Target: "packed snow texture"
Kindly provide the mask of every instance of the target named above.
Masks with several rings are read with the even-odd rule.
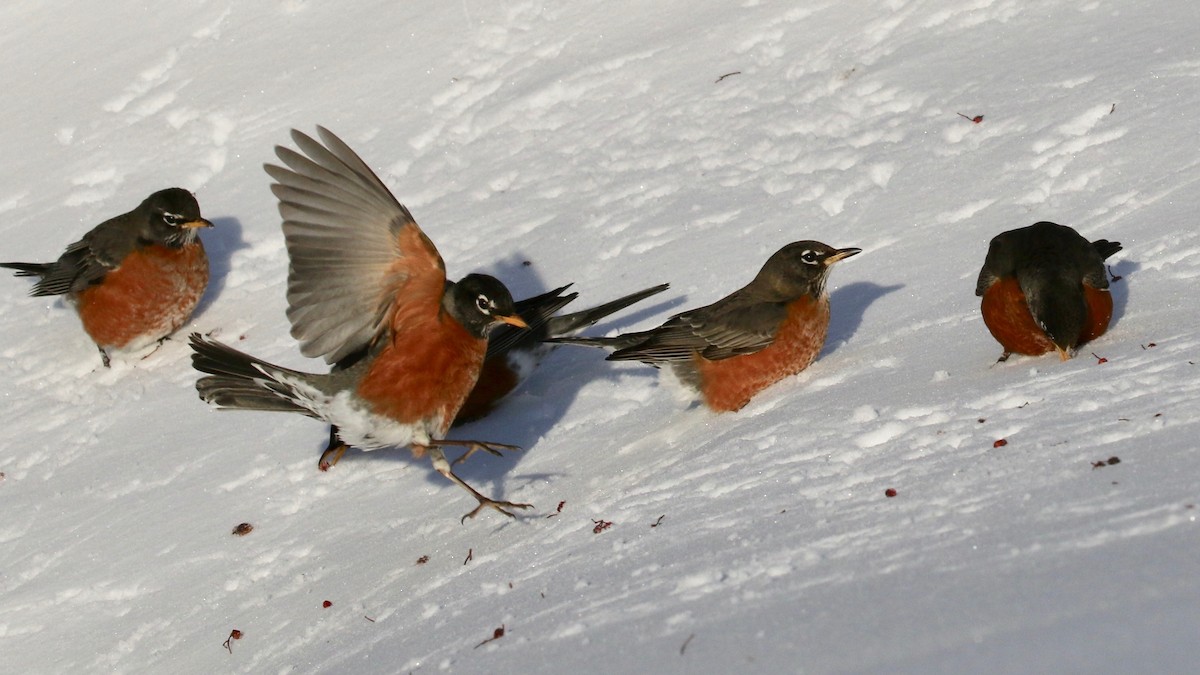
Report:
[[[598,350],[562,347],[490,418],[456,430],[457,437],[520,444],[521,454],[471,457],[460,474],[487,494],[537,505],[513,521],[491,511],[460,525],[473,500],[405,450],[350,453],[327,474],[315,469],[327,430],[302,416],[214,411],[198,400],[183,336],[105,368],[67,305],[29,295],[26,279],[0,279],[0,391],[6,440],[0,443],[0,652],[8,672],[493,672],[1186,672],[1200,660],[1199,412],[1200,146],[1200,5],[1190,0],[896,0],[800,3],[687,1],[578,3],[210,1],[153,5],[122,0],[71,6],[21,1],[0,6],[6,121],[0,133],[0,260],[49,260],[98,222],[173,184],[193,190],[214,228],[204,232],[214,279],[187,331],[202,331],[281,365],[318,371],[324,364],[300,356],[284,315],[287,256],[264,164],[293,128],[331,127],[373,166],[440,249],[453,279],[475,270],[500,276],[520,298],[573,281],[579,309],[666,280],[673,289],[591,329],[596,335],[655,326],[672,313],[708,303],[745,284],[774,250],[800,238],[864,250],[832,272],[830,336],[817,363],[730,415],[708,413],[662,373],[636,363],[608,364]],[[1116,311],[1111,330],[1072,359],[1013,357],[1004,364],[980,317],[973,284],[991,236],[1046,219],[1125,245],[1110,262]]]

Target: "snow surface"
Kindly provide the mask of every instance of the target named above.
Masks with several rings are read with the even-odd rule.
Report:
[[[376,168],[440,248],[454,278],[476,269],[501,276],[520,298],[572,280],[583,307],[666,280],[673,289],[594,331],[652,327],[672,312],[708,303],[744,283],[785,242],[809,238],[865,249],[831,275],[833,318],[826,350],[808,371],[763,393],[739,414],[715,415],[680,398],[670,380],[641,365],[604,363],[600,351],[562,347],[501,410],[457,435],[523,445],[518,456],[474,456],[461,474],[485,492],[538,507],[514,522],[491,512],[460,526],[473,501],[406,451],[349,454],[328,474],[315,471],[326,429],[300,416],[211,411],[197,398],[183,340],[105,370],[71,312],[59,302],[28,297],[25,279],[1,282],[0,382],[6,438],[0,446],[0,651],[6,672],[256,672],[1194,672],[1200,653],[1198,490],[1200,207],[1200,5],[1190,0],[949,0],[537,3],[325,1],[46,4],[17,0],[0,5],[5,124],[0,133],[0,259],[48,260],[97,222],[172,184],[194,190],[208,219],[214,284],[190,326],[284,365],[320,370],[298,353],[284,316],[287,256],[263,164],[294,127],[330,126]],[[1111,330],[1072,361],[1020,357],[992,366],[1000,351],[980,320],[973,284],[991,235],[1044,218],[1125,244],[1112,262],[1116,316]]]

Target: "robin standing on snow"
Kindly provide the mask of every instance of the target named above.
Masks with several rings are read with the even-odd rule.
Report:
[[[296,130],[291,135],[301,153],[279,146],[275,151],[287,168],[267,164],[279,205],[289,257],[288,316],[302,353],[335,365],[329,374],[309,374],[273,365],[193,333],[193,367],[211,375],[196,382],[202,399],[222,408],[298,412],[331,424],[342,439],[363,450],[409,445],[417,458],[428,453],[436,470],[471,494],[479,503],[463,520],[488,506],[506,515],[531,505],[488,499],[454,474],[442,450],[446,446],[466,446],[460,461],[479,449],[497,454],[511,445],[443,438],[476,381],[486,353],[488,332],[500,324],[523,327],[508,289],[491,275],[471,274],[454,283],[447,281],[442,257],[411,216],[353,150],[328,130],[318,127],[320,142]]]
[[[1104,260],[1122,249],[1120,243],[1101,240],[1090,242],[1070,227],[1043,221],[1030,226],[1004,232],[993,238],[978,278],[975,294],[982,297],[981,309],[985,324],[1004,349],[1001,362],[1012,353],[1037,355],[1056,350],[1063,361],[1071,357],[1077,347],[1102,335],[1111,321],[1113,306]]]
[[[110,365],[110,351],[136,351],[167,337],[188,320],[206,289],[209,277],[209,263],[197,231],[212,224],[202,216],[193,194],[179,187],[154,192],[132,211],[104,221],[71,245],[54,263],[0,262],[0,266],[17,270],[16,276],[39,277],[31,292],[33,296],[63,295],[75,305],[85,331],[98,346],[105,368]]]
[[[825,285],[832,264],[861,252],[858,248],[835,249],[814,240],[790,243],[771,256],[751,283],[710,305],[676,315],[656,329],[611,337],[589,338],[575,337],[558,339],[562,342],[614,348],[607,360],[637,360],[652,365],[668,362],[683,383],[698,391],[713,411],[738,411],[761,390],[782,379],[800,372],[814,361],[825,341],[831,311]]]

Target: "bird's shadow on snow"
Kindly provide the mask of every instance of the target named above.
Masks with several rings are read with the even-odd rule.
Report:
[[[499,482],[506,475],[523,483],[545,482],[558,474],[513,474],[512,469],[567,413],[581,388],[594,379],[633,376],[657,377],[657,371],[639,364],[627,365],[619,370],[604,361],[606,352],[597,348],[562,345],[546,356],[535,372],[485,417],[452,429],[449,436],[456,439],[488,440],[516,445],[524,450],[499,458],[481,453],[455,468],[455,474],[472,485]],[[663,316],[683,302],[683,297],[669,297],[660,300],[661,294],[606,318],[582,332],[591,335],[601,335],[626,330],[653,317]],[[565,284],[571,280],[544,281],[526,257],[512,256],[496,264],[491,272],[511,287],[518,298],[529,297]],[[578,291],[582,297],[561,311],[567,313],[604,303],[631,290],[608,292],[572,286],[571,291]],[[433,480],[443,480],[434,473]]]
[[[824,348],[821,357],[834,352],[858,331],[867,308],[877,300],[886,295],[904,288],[904,284],[884,286],[870,282],[856,282],[838,288],[830,294],[831,317]]]
[[[224,288],[232,267],[232,259],[234,252],[247,246],[243,233],[243,226],[238,218],[230,217],[212,218],[213,228],[202,231],[201,236],[209,262],[210,273],[209,284],[194,314],[195,318],[201,315],[217,300]]]
[[[1130,276],[1140,270],[1142,265],[1136,261],[1122,260],[1107,267],[1110,274],[1110,292],[1113,302],[1113,312],[1110,327],[1119,323],[1125,312],[1129,296],[1129,284]]]

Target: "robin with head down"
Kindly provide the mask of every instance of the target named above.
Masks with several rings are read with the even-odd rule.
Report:
[[[69,247],[54,263],[5,262],[0,266],[17,270],[16,276],[38,277],[30,295],[37,296],[63,295],[75,306],[85,331],[97,345],[105,367],[110,366],[110,351],[137,351],[169,336],[188,320],[207,287],[210,266],[198,233],[198,229],[212,226],[202,215],[193,194],[178,187],[154,192],[131,211],[102,222]]]
[[[508,289],[495,277],[472,273],[454,283],[447,280],[441,256],[413,218],[353,150],[328,130],[318,127],[320,142],[296,130],[291,135],[301,153],[281,146],[275,149],[285,167],[266,165],[279,206],[289,258],[288,317],[302,354],[335,365],[328,374],[308,374],[271,364],[199,335],[192,334],[194,368],[209,375],[196,382],[202,399],[221,408],[296,412],[330,423],[345,442],[364,450],[408,445],[417,457],[428,454],[436,471],[469,492],[479,503],[463,520],[488,506],[506,515],[531,505],[487,498],[454,474],[442,448],[465,445],[464,458],[479,449],[497,454],[511,445],[443,438],[476,381],[486,353],[488,332],[502,324],[523,327]]]
[[[801,372],[814,361],[825,341],[831,311],[825,285],[831,266],[862,251],[857,248],[836,249],[814,240],[790,243],[771,256],[751,283],[710,305],[676,315],[655,329],[609,337],[567,337],[555,341],[613,348],[607,360],[636,360],[652,365],[669,364],[683,383],[699,392],[707,406],[715,411],[738,411],[756,394],[781,379]]]
[[[1040,355],[1055,350],[1063,361],[1071,357],[1078,346],[1104,335],[1112,318],[1113,306],[1104,260],[1122,249],[1120,243],[1101,239],[1091,243],[1070,227],[1043,221],[1027,227],[1007,231],[993,238],[977,281],[976,295],[982,297],[981,310],[986,327],[1005,350],[999,361],[1005,361],[1010,354]]]

